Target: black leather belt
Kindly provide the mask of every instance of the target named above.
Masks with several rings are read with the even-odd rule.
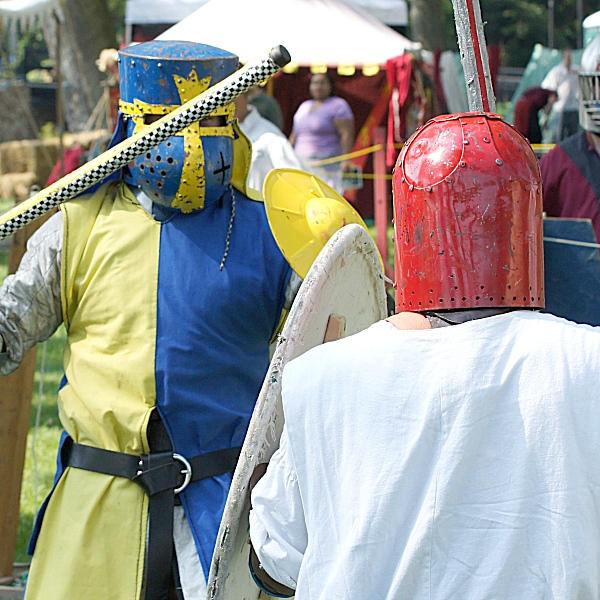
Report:
[[[107,450],[91,446],[76,443],[69,437],[65,441],[62,451],[63,464],[76,468],[127,478],[141,486],[149,497],[148,528],[148,537],[144,586],[144,600],[168,600],[171,588],[171,568],[173,556],[173,513],[175,502],[175,495],[181,492],[192,482],[234,471],[242,447],[233,447],[206,453],[189,458],[184,457],[171,451],[153,452],[146,454],[135,455]]]

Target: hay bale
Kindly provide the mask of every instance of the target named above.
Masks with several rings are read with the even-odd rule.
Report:
[[[14,199],[21,201],[29,197],[31,186],[35,184],[39,185],[39,180],[34,172],[26,172],[24,173],[12,173],[0,175],[0,197],[5,200]]]

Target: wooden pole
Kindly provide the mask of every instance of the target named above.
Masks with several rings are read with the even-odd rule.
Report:
[[[36,347],[34,347],[26,355],[18,369],[6,376],[0,376],[0,576],[12,576],[19,520],[21,486],[29,426],[36,362]],[[45,215],[15,233],[11,239],[8,269],[8,274],[15,273],[26,249],[27,240],[50,216]]]
[[[388,211],[388,193],[386,163],[385,157],[386,151],[386,130],[382,127],[376,127],[373,131],[373,145],[380,145],[380,148],[374,152],[373,162],[374,180],[374,216],[376,231],[376,243],[385,266],[385,273],[390,279],[393,275],[392,270],[388,263],[388,253],[387,230],[389,224]]]

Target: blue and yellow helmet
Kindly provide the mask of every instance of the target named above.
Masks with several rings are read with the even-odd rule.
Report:
[[[233,169],[234,107],[232,103],[214,111],[207,120],[193,124],[137,158],[129,166],[124,177],[127,182],[140,187],[155,203],[189,212],[215,202],[220,198],[230,183]],[[120,109],[126,119],[125,133],[128,137],[159,118],[169,113],[234,72],[238,66],[238,57],[224,50],[203,44],[175,41],[153,41],[128,47],[120,51]]]

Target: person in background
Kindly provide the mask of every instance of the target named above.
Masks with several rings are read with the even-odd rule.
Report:
[[[235,115],[238,119],[242,131],[250,140],[252,144],[252,160],[247,184],[253,189],[262,190],[264,180],[269,171],[276,168],[287,168],[304,169],[302,163],[295,153],[289,141],[281,131],[272,122],[262,117],[257,108],[249,103],[248,93],[241,95],[234,99],[235,107]]]
[[[252,574],[265,591],[302,600],[421,600],[542,599],[578,600],[598,597],[600,549],[600,329],[538,312],[544,305],[543,238],[541,184],[537,158],[522,135],[496,115],[463,113],[433,118],[406,143],[394,172],[396,305],[399,313],[357,334],[313,348],[284,366],[282,385],[284,424],[280,445],[251,494],[250,530]]]
[[[283,128],[283,121],[282,112],[278,102],[274,97],[266,93],[263,87],[259,86],[251,87],[246,94],[247,102],[255,107],[261,116],[271,122],[280,130]]]
[[[554,112],[556,116],[554,139],[555,144],[576,133],[578,128],[578,102],[577,97],[578,83],[577,70],[572,68],[572,52],[569,48],[563,51],[562,61],[551,69],[541,83],[541,87],[556,92],[557,100],[554,105]]]
[[[350,153],[354,142],[355,129],[353,113],[348,103],[343,99],[334,95],[334,84],[328,73],[312,74],[309,86],[310,99],[303,102],[296,111],[293,120],[293,129],[289,139],[297,154],[309,169],[325,181],[340,193],[343,193],[342,174],[351,169],[351,162],[347,159],[319,166],[312,163]]]
[[[520,97],[515,106],[514,117],[514,127],[528,139],[531,144],[538,144],[542,142],[542,131],[540,125],[538,112],[543,109],[547,114],[550,110],[557,97],[556,92],[537,86],[527,89]]]
[[[540,159],[540,166],[543,183],[544,209],[549,217],[589,218],[592,222],[597,240],[600,241],[600,33],[588,45],[582,55],[581,70],[578,76],[579,94],[579,122],[583,130],[564,140]]]

